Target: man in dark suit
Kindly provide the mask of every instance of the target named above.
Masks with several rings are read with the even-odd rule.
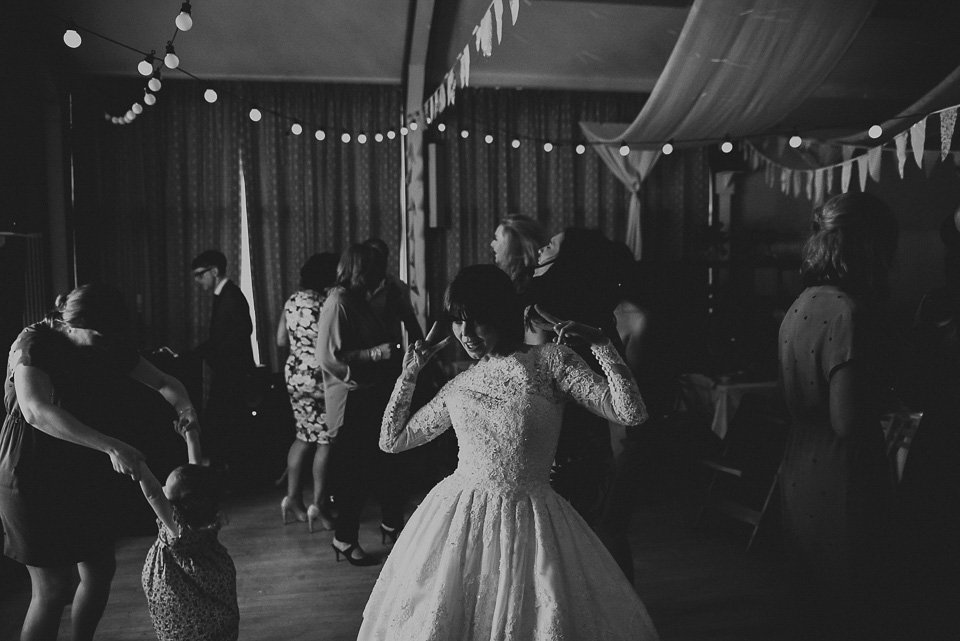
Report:
[[[249,413],[245,405],[245,394],[255,367],[251,339],[253,329],[249,305],[240,288],[226,277],[227,260],[224,254],[217,250],[206,250],[193,259],[191,267],[195,284],[213,293],[214,298],[208,339],[195,348],[211,371],[210,385],[202,423],[206,437],[203,452],[209,454],[214,463],[227,469],[236,468],[241,448],[245,446],[243,435],[247,432]]]

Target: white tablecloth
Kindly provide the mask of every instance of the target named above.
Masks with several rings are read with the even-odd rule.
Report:
[[[703,374],[683,374],[680,378],[683,392],[682,400],[687,410],[697,412],[710,417],[712,431],[720,438],[725,438],[730,424],[744,395],[750,393],[777,394],[777,381],[738,382],[720,383]]]

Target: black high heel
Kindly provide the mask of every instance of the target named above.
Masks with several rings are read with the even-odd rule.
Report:
[[[386,544],[389,538],[390,544],[395,544],[403,528],[402,526],[392,529],[392,530],[386,527],[381,523],[379,527],[382,535],[382,544]]]
[[[351,565],[358,566],[371,566],[379,564],[379,560],[372,556],[366,554],[358,559],[352,556],[353,551],[359,549],[363,552],[358,543],[351,544],[346,550],[342,550],[332,543],[331,545],[335,552],[336,561],[339,563],[342,554]]]

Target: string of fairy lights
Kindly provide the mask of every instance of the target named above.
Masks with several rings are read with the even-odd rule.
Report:
[[[107,36],[85,26],[78,25],[74,20],[57,17],[66,25],[62,40],[68,48],[77,49],[83,44],[81,32],[125,48],[143,56],[137,66],[138,73],[147,79],[142,98],[133,102],[123,115],[104,113],[106,120],[117,125],[131,124],[148,107],[154,106],[162,86],[164,69],[181,73],[204,85],[202,96],[207,103],[214,104],[220,99],[221,93],[249,106],[247,114],[252,122],[261,122],[265,112],[289,124],[289,135],[299,136],[311,129],[317,142],[337,137],[344,145],[353,141],[362,145],[371,140],[375,143],[394,140],[422,127],[430,132],[435,141],[458,136],[466,141],[473,133],[469,127],[460,127],[459,132],[439,118],[434,119],[426,118],[419,112],[405,115],[399,128],[385,127],[369,136],[364,132],[307,123],[305,119],[262,107],[221,87],[218,93],[214,83],[201,79],[181,66],[174,44],[178,33],[189,31],[193,26],[193,9],[189,0],[183,2],[174,20],[175,30],[164,48],[164,54],[159,56],[156,49],[146,52]],[[622,141],[618,152],[626,157],[636,148],[655,149],[658,145],[663,155],[669,155],[679,146],[711,145],[718,144],[721,152],[727,155],[734,150],[734,139],[729,135],[722,138],[655,141]],[[547,140],[540,138],[497,132],[510,140],[510,147],[518,150],[525,141],[540,145],[544,152],[550,153],[559,145],[572,146],[576,154],[581,155],[593,144],[609,144],[578,140]],[[763,136],[789,136],[788,145],[796,150],[806,143],[797,130],[765,132]],[[867,129],[868,138],[876,140],[885,133],[880,125],[874,124]],[[485,144],[492,145],[497,137],[488,128],[487,133],[480,134]],[[898,117],[901,119],[920,118],[931,114],[911,114]]]

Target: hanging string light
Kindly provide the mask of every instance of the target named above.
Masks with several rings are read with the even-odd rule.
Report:
[[[389,140],[393,140],[396,136],[395,132],[391,129],[389,131],[388,129],[386,136]]]
[[[67,28],[64,33],[63,38],[64,43],[70,48],[75,49],[81,45],[82,39],[78,31],[75,23],[72,20],[67,22]]]
[[[720,147],[721,152],[727,154],[733,151],[733,146],[732,142],[728,136],[722,143]]]
[[[314,137],[319,141],[323,141],[326,137],[326,135],[323,129],[317,129],[315,132]]]
[[[578,144],[575,149],[575,152],[579,155],[580,155],[584,154],[586,147],[582,144]]]
[[[795,133],[789,138],[788,143],[790,147],[796,149],[800,147],[802,143],[801,137]]]
[[[139,104],[141,103],[136,102],[132,105],[131,110],[132,110],[134,114],[138,115],[142,113],[143,109],[142,105]]]
[[[378,131],[374,134],[374,138],[375,142],[379,143],[383,141],[384,137],[382,133]]]
[[[460,133],[461,138],[466,139],[469,137],[469,131],[466,129],[462,129]]]
[[[166,54],[164,58],[164,63],[167,68],[172,69],[176,69],[179,65],[180,62],[178,56],[176,55],[172,41],[168,41],[166,48]]]
[[[544,151],[548,153],[549,153],[553,150],[554,146],[553,145],[550,141],[546,141],[543,146]]]
[[[351,138],[350,134],[347,132],[343,132],[341,135],[341,141],[346,144],[350,142]]]
[[[156,98],[154,94],[149,92],[150,91],[145,91],[143,102],[148,106],[151,106],[155,104]]]
[[[662,146],[661,150],[664,155],[669,155],[673,153],[674,147],[673,143],[671,138],[671,140],[667,142]]]
[[[620,146],[619,151],[620,155],[624,157],[628,156],[630,152],[630,146],[625,143],[624,143]]]
[[[409,124],[409,127],[410,131],[416,131],[418,127],[418,124],[416,120],[412,120]]]
[[[257,107],[253,107],[249,112],[249,118],[254,122],[259,122],[262,117],[262,113]]]
[[[446,126],[443,122],[439,122],[437,126],[437,130],[441,133],[445,132],[446,128]]]
[[[360,144],[365,144],[367,140],[367,136],[363,133],[362,132],[357,135],[357,142]]]
[[[193,22],[191,12],[191,6],[189,1],[181,3],[181,11],[175,20],[176,27],[181,31],[187,32],[193,27]]]
[[[520,147],[520,141],[518,138],[514,138],[511,142],[511,144],[512,148],[517,149]]]
[[[291,132],[295,135],[299,136],[302,132],[303,131],[303,127],[298,122],[294,122],[291,127]]]
[[[150,90],[155,93],[161,90],[162,85],[161,80],[161,72],[159,67],[156,68],[147,84]]]
[[[877,139],[882,135],[883,131],[882,127],[879,125],[872,125],[868,130],[867,135],[872,139]]]
[[[138,63],[138,71],[142,76],[147,77],[151,75],[154,69],[153,67],[155,60],[155,50],[152,50],[143,60]]]
[[[208,103],[212,104],[216,102],[218,98],[217,92],[213,88],[209,88],[204,91],[204,98]]]
[[[400,130],[400,134],[405,137],[408,133],[408,128],[405,126],[401,126]]]
[[[492,144],[492,143],[494,139],[492,135],[487,133],[484,139],[487,144]]]

